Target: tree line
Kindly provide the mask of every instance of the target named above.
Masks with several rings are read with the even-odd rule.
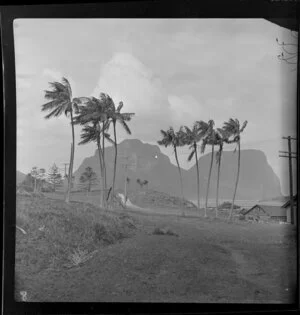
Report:
[[[44,97],[48,102],[42,105],[41,110],[51,112],[45,116],[46,119],[58,117],[63,114],[70,119],[72,137],[68,175],[68,186],[65,198],[66,203],[70,201],[70,194],[73,177],[73,171],[75,148],[75,138],[74,125],[82,125],[80,145],[86,144],[92,142],[96,144],[98,150],[100,167],[100,176],[102,180],[102,186],[100,192],[100,207],[106,207],[113,206],[115,193],[115,189],[116,169],[118,152],[117,141],[117,122],[128,134],[132,134],[128,124],[134,115],[134,113],[127,113],[121,112],[124,105],[121,100],[117,107],[111,97],[107,94],[101,93],[99,98],[93,97],[83,97],[73,98],[71,86],[69,82],[66,78],[62,78],[62,82],[49,82],[51,90],[46,90]],[[113,144],[115,153],[114,158],[114,167],[112,185],[108,190],[106,172],[105,149],[105,141]],[[108,133],[112,128],[113,137]]]
[[[48,102],[42,105],[41,110],[51,112],[44,117],[47,119],[60,116],[63,114],[70,119],[72,140],[71,144],[70,159],[68,174],[68,186],[64,201],[69,202],[73,178],[73,169],[75,149],[75,139],[74,126],[79,125],[82,127],[79,145],[94,142],[98,148],[100,173],[102,185],[100,192],[100,206],[105,207],[112,206],[114,201],[117,159],[118,155],[117,134],[117,123],[129,134],[131,133],[128,123],[135,114],[134,113],[122,112],[124,105],[121,100],[117,107],[112,98],[107,94],[101,93],[99,97],[81,97],[73,98],[71,86],[69,82],[66,78],[62,78],[62,82],[49,82],[51,89],[45,91],[44,97]],[[240,158],[241,134],[246,127],[247,121],[240,125],[239,120],[230,118],[221,128],[215,128],[215,124],[213,120],[206,122],[201,120],[195,122],[191,128],[182,125],[176,133],[172,127],[165,131],[161,129],[162,139],[158,141],[158,145],[172,146],[174,150],[177,165],[179,173],[181,195],[184,200],[182,176],[177,153],[177,148],[183,146],[188,145],[191,151],[188,160],[192,160],[195,156],[197,175],[197,204],[200,209],[200,184],[198,158],[198,149],[200,141],[200,154],[204,153],[207,146],[211,146],[212,152],[208,177],[205,206],[205,216],[207,216],[207,207],[209,190],[215,147],[219,148],[216,154],[216,160],[218,167],[218,171],[216,201],[216,216],[218,216],[219,200],[219,184],[222,155],[224,144],[237,143],[238,157],[237,174],[229,218],[231,218],[239,179],[240,165]],[[113,177],[111,186],[108,190],[106,171],[105,143],[110,142],[114,147],[114,162]],[[112,130],[113,137],[109,134]]]
[[[28,173],[23,181],[20,186],[24,188],[28,188],[34,192],[36,192],[56,191],[56,188],[61,187],[63,182],[63,177],[60,172],[59,168],[57,167],[55,163],[50,167],[50,168],[48,172],[43,168],[39,168],[36,166],[32,167],[30,173]]]
[[[240,124],[239,120],[230,118],[227,122],[224,122],[222,128],[215,128],[215,124],[213,120],[209,120],[208,122],[201,121],[196,121],[190,129],[188,126],[181,126],[178,131],[174,131],[174,127],[171,127],[167,130],[161,130],[162,139],[158,141],[158,144],[167,147],[172,145],[174,152],[179,174],[180,186],[182,199],[184,200],[183,185],[181,170],[178,158],[177,147],[189,146],[190,152],[188,159],[190,162],[194,156],[195,157],[197,176],[196,180],[197,184],[197,205],[200,210],[200,183],[198,159],[198,148],[200,145],[200,154],[204,153],[207,146],[211,146],[211,157],[207,184],[205,204],[205,217],[207,217],[207,210],[209,191],[209,189],[215,149],[216,145],[219,149],[216,154],[216,162],[218,167],[217,174],[217,181],[216,202],[215,215],[218,216],[219,204],[219,186],[221,165],[221,161],[224,144],[228,144],[237,143],[238,154],[237,173],[231,207],[228,219],[230,220],[232,216],[239,178],[240,168],[240,158],[241,154],[240,150],[241,146],[241,134],[247,126],[247,120],[242,124]]]

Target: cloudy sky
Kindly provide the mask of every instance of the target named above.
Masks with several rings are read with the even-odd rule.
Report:
[[[41,105],[45,103],[44,90],[49,88],[48,82],[67,77],[71,82],[74,96],[98,96],[101,91],[110,94],[116,103],[124,101],[124,111],[133,112],[137,115],[130,124],[133,138],[138,138],[145,142],[154,143],[160,138],[160,130],[170,126],[191,125],[196,120],[214,119],[218,128],[230,117],[237,118],[241,121],[248,120],[248,125],[243,136],[242,148],[263,149],[270,164],[281,180],[284,192],[286,192],[287,172],[287,160],[278,158],[278,150],[287,150],[287,143],[280,138],[287,135],[296,136],[295,122],[296,74],[292,67],[279,61],[276,56],[281,52],[275,38],[287,42],[294,41],[290,31],[262,19],[146,19],[92,19],[82,20],[68,19],[16,19],[14,23],[16,66],[17,108],[17,169],[26,173],[34,166],[49,168],[54,162],[60,167],[69,160],[71,137],[71,128],[67,118],[44,120]],[[84,158],[94,154],[95,145],[76,146],[75,170]],[[184,147],[179,154],[184,168],[193,166],[186,162],[188,149]],[[171,150],[161,148],[175,162]],[[119,140],[129,137],[119,129]],[[80,127],[76,127],[77,144],[80,137]]]

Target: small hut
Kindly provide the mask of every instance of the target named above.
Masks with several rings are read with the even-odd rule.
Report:
[[[297,218],[297,196],[296,194],[293,198],[294,206],[294,220],[292,220],[291,205],[291,203],[289,199],[282,207],[283,208],[286,210],[287,216],[287,223],[294,223],[295,225]]]
[[[243,211],[243,214],[246,220],[251,220],[259,222],[287,222],[287,212],[285,208],[283,208],[281,203],[263,202],[253,206],[253,207],[246,211]]]

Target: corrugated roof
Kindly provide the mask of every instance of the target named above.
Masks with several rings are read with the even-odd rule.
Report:
[[[258,204],[254,206],[246,212],[243,214],[248,214],[258,206],[259,207],[270,216],[287,216],[286,209],[282,208],[280,204],[280,206],[268,205],[267,205]]]
[[[283,203],[282,201],[275,200],[271,200],[269,201],[265,201],[257,203],[262,206],[278,206],[280,207],[284,204]]]
[[[281,206],[284,208],[285,208],[289,206],[290,206],[290,200],[289,200],[285,203],[283,203],[285,204]],[[296,194],[293,198],[295,204],[297,204],[297,196]]]

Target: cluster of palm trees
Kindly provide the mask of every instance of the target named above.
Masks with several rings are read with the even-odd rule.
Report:
[[[191,151],[188,157],[188,161],[191,161],[193,157],[195,157],[197,176],[197,205],[200,210],[200,183],[198,159],[198,147],[200,147],[200,154],[204,153],[207,146],[210,145],[212,151],[208,177],[205,205],[205,218],[207,215],[207,210],[209,190],[212,169],[214,156],[215,147],[216,145],[219,149],[216,154],[216,160],[218,168],[217,175],[216,209],[215,213],[216,217],[218,216],[219,204],[219,183],[220,177],[221,161],[224,144],[236,143],[238,150],[238,159],[237,174],[231,207],[228,219],[230,220],[232,217],[235,198],[238,185],[240,169],[240,160],[241,134],[247,126],[247,120],[242,124],[240,124],[239,120],[230,118],[227,122],[224,123],[222,128],[215,128],[215,124],[213,120],[209,120],[208,122],[200,121],[196,121],[191,128],[182,125],[177,132],[171,127],[165,131],[161,129],[162,139],[158,141],[158,144],[166,147],[171,146],[173,147],[179,174],[181,195],[184,201],[183,184],[181,170],[179,163],[177,148],[183,146],[188,145]],[[198,145],[199,141],[202,144]]]
[[[127,124],[135,114],[133,113],[122,113],[123,102],[119,102],[117,107],[112,98],[107,94],[101,93],[99,98],[93,97],[83,97],[73,98],[71,86],[69,82],[66,78],[62,78],[62,82],[49,82],[51,90],[45,90],[45,99],[49,101],[42,105],[42,111],[51,111],[45,118],[47,119],[59,116],[63,114],[70,118],[72,133],[72,138],[70,160],[68,175],[68,189],[64,200],[69,203],[70,197],[70,193],[72,185],[75,145],[75,140],[74,125],[82,125],[80,145],[92,142],[96,143],[98,150],[100,165],[100,172],[102,180],[102,186],[100,200],[100,207],[112,206],[114,201],[115,184],[117,160],[117,139],[116,126],[118,122],[125,130],[128,134],[132,134]],[[111,188],[108,189],[107,184],[105,154],[105,141],[112,143],[115,150],[113,180]],[[113,140],[108,132],[111,126],[113,130]]]

